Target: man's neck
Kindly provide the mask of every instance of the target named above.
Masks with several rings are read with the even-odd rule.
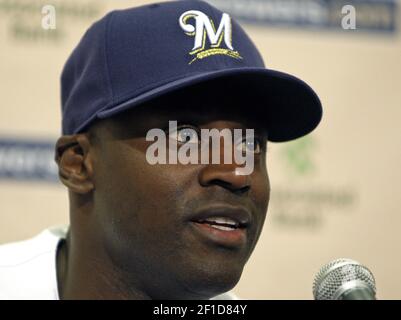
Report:
[[[72,252],[70,236],[68,233],[66,240],[60,241],[57,251],[56,265],[59,296],[60,300],[67,300],[86,299],[90,300],[99,299],[111,300],[115,299],[122,300],[146,300],[151,299],[148,295],[141,291],[136,289],[132,286],[127,287],[128,281],[122,281],[123,277],[115,271],[111,272],[107,265],[102,260],[102,264],[98,259],[76,252]]]

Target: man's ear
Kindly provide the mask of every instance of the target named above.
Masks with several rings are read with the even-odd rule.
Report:
[[[56,144],[55,159],[59,169],[59,177],[63,184],[67,186],[72,191],[76,193],[83,194],[90,192],[94,189],[93,179],[93,165],[90,150],[90,142],[87,135],[82,134],[63,136],[59,138]]]

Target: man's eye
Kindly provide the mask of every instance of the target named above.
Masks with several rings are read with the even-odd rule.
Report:
[[[244,139],[238,144],[237,148],[244,153],[248,152],[252,152],[255,154],[260,154],[261,152],[261,142],[257,139]]]
[[[182,126],[171,132],[170,133],[170,138],[175,140],[179,143],[194,143],[198,144],[199,142],[199,135],[197,131],[193,127],[189,126]]]

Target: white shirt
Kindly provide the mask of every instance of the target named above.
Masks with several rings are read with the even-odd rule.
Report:
[[[57,247],[61,239],[65,239],[68,228],[68,226],[54,227],[45,230],[33,238],[23,241],[0,245],[0,300],[59,300],[56,265],[56,261]],[[212,300],[234,300],[238,299],[232,292],[227,292],[210,299]]]

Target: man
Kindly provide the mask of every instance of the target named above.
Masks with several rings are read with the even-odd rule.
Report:
[[[50,229],[33,239],[0,247],[0,297],[31,299],[236,299],[230,291],[240,279],[244,267],[255,247],[265,220],[270,193],[266,164],[267,140],[274,142],[289,141],[311,132],[320,122],[322,111],[320,102],[313,90],[300,80],[290,75],[266,69],[259,52],[240,26],[228,15],[202,1],[173,1],[112,12],[91,26],[66,63],[61,77],[63,119],[61,136],[56,145],[56,158],[61,182],[68,188],[70,204],[70,226],[64,230]],[[228,135],[218,137],[220,145],[206,145],[201,132],[217,130]],[[247,173],[237,171],[247,165],[234,156],[234,161],[225,161],[225,155],[246,155],[252,162],[252,170]],[[150,139],[152,130],[166,134],[165,146],[149,152],[158,139]],[[239,129],[243,132],[250,128],[251,138],[231,139]],[[198,161],[183,162],[191,151]],[[214,150],[218,152],[217,162],[212,160]],[[157,161],[164,153],[166,161]]]

